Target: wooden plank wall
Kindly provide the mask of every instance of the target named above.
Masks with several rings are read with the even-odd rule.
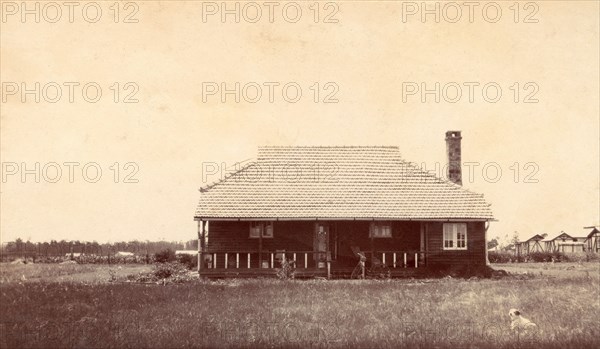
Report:
[[[249,221],[211,221],[209,224],[209,235],[207,248],[208,252],[221,251],[258,251],[259,243],[259,238],[249,238]],[[313,251],[314,222],[306,221],[297,222],[291,221],[274,222],[274,238],[262,238],[262,248],[264,252],[277,250],[296,251]],[[255,268],[259,267],[258,256],[258,252],[251,254],[251,267]],[[219,254],[217,258],[217,267],[224,267],[225,259],[224,254]],[[240,256],[240,265],[247,267],[247,255]],[[229,263],[235,260],[235,254],[230,254],[228,258]],[[265,253],[262,260],[270,260],[270,256]],[[309,255],[309,261],[313,255]]]
[[[425,225],[427,233],[428,264],[459,265],[485,265],[485,253],[486,247],[484,222],[467,222],[467,232],[468,250],[443,250],[443,222],[426,222]],[[209,231],[208,252],[221,251],[258,251],[259,239],[249,238],[249,221],[211,221]],[[263,238],[263,251],[285,250],[290,251],[313,251],[314,221],[279,221],[274,223],[274,238]],[[364,251],[371,251],[371,240],[368,235],[369,229],[369,221],[339,221],[330,223],[330,248],[333,256],[336,233],[337,234],[338,260],[342,262],[355,263],[356,259],[350,250],[350,246],[357,246]],[[380,238],[372,239],[375,251],[420,251],[420,222],[393,222],[392,238]],[[251,267],[259,267],[258,254],[251,254]],[[218,255],[217,266],[224,267],[224,255]],[[247,255],[240,256],[240,265],[247,266]],[[235,256],[230,255],[228,259],[231,264]],[[265,254],[263,260],[270,258]],[[313,260],[311,255],[308,260]]]
[[[485,222],[467,222],[467,250],[443,250],[443,223],[439,222],[426,222],[428,251],[428,265],[467,265],[467,264],[480,266],[486,264],[485,253],[486,249],[485,234]]]
[[[330,221],[330,249],[333,259],[352,265],[356,264],[356,258],[351,250],[351,246],[357,246],[363,251],[371,251],[371,240],[369,236],[369,221]],[[259,244],[258,238],[249,238],[249,221],[211,221],[209,231],[208,252],[221,251],[257,251]],[[315,221],[276,221],[274,225],[274,238],[262,238],[263,251],[285,250],[290,251],[312,251],[315,225]],[[373,246],[376,251],[420,251],[420,223],[411,221],[397,221],[392,223],[392,238],[373,238]],[[258,254],[251,254],[251,267],[259,267]],[[218,255],[217,266],[223,267],[225,261],[223,255]],[[240,265],[247,266],[247,255],[240,256]],[[336,259],[334,247],[336,242],[338,255]],[[229,264],[235,256],[229,256],[228,260]],[[309,255],[309,260],[313,259],[312,255]],[[302,259],[297,255],[298,260]],[[267,258],[266,254],[263,259]]]
[[[371,251],[371,240],[369,237],[369,221],[341,221],[333,223],[337,229],[338,249],[337,261],[344,265],[355,265],[357,260],[351,249],[352,246],[358,246],[361,251]],[[375,251],[419,251],[420,247],[420,223],[409,221],[394,221],[392,224],[392,238],[373,238],[373,246]],[[389,258],[387,262],[392,261]]]

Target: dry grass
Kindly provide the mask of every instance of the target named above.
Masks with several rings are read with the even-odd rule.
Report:
[[[573,348],[598,347],[600,341],[597,324],[597,315],[600,311],[598,278],[582,275],[545,276],[539,275],[498,280],[464,280],[452,279],[372,281],[326,281],[322,280],[300,281],[256,280],[197,281],[189,284],[164,286],[150,285],[67,282],[11,282],[0,285],[3,335],[0,339],[0,346],[41,347],[273,347],[405,347],[510,348],[539,347]],[[520,308],[525,316],[539,324],[539,332],[527,336],[518,336],[509,332],[508,308]],[[585,265],[599,274],[598,265]]]
[[[516,263],[496,264],[493,266],[497,269],[503,269],[510,273],[528,273],[546,277],[566,279],[571,278],[591,278],[596,280],[600,279],[600,261],[584,263],[573,262],[559,263]]]
[[[126,265],[104,265],[82,264],[10,264],[0,264],[0,284],[20,282],[34,282],[38,281],[57,282],[77,282],[98,283],[107,282],[110,278],[110,274],[113,273],[118,277],[124,277],[129,274],[150,270],[151,266],[134,264]]]

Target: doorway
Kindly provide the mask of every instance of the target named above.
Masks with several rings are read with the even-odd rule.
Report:
[[[313,246],[315,267],[320,268],[325,268],[327,264],[327,254],[329,250],[329,241],[330,225],[327,223],[317,222],[315,225],[314,242]]]

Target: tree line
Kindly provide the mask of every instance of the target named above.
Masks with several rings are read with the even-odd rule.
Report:
[[[131,252],[137,255],[152,255],[167,249],[173,250],[197,250],[198,243],[197,240],[190,240],[185,242],[167,241],[141,241],[137,240],[116,242],[112,243],[103,243],[75,240],[51,240],[48,242],[39,242],[35,243],[18,238],[16,240],[8,242],[3,242],[0,251],[2,255],[35,256],[63,256],[67,254],[79,253],[89,255],[113,255],[118,252]]]

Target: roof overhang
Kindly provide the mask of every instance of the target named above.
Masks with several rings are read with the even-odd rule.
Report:
[[[477,218],[401,218],[379,217],[334,217],[330,218],[326,217],[194,217],[194,221],[416,221],[439,222],[482,222],[499,221],[495,219]]]

